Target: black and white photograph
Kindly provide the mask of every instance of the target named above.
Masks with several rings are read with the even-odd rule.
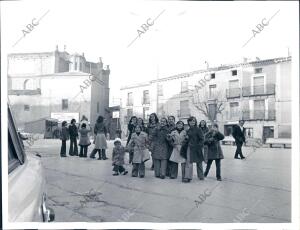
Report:
[[[2,211],[3,229],[253,229],[299,229],[299,39],[299,1],[100,1],[95,0],[57,1],[1,1],[1,135]]]

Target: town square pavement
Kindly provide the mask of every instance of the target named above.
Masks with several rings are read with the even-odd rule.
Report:
[[[151,161],[146,162],[146,178],[131,178],[131,167],[128,163],[128,154],[126,154],[125,165],[129,173],[125,175],[113,176],[111,161],[112,141],[109,141],[108,155],[109,159],[105,161],[87,158],[71,157],[61,158],[59,155],[61,140],[49,140],[41,139],[26,147],[31,152],[40,154],[44,168],[49,205],[54,209],[56,216],[56,222],[115,222],[119,221],[126,222],[191,222],[214,223],[254,222],[259,223],[279,223],[291,221],[291,149],[275,148],[257,148],[247,147],[243,148],[246,160],[233,159],[235,146],[222,146],[225,158],[221,164],[223,182],[218,182],[215,177],[215,167],[214,162],[207,178],[203,181],[198,180],[194,169],[194,178],[190,184],[181,183],[181,172],[179,167],[179,176],[176,180],[154,178],[154,172],[150,170]],[[93,144],[89,148],[89,153],[93,150]],[[69,143],[67,142],[67,152]]]

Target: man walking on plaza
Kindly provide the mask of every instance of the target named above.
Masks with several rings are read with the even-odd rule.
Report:
[[[235,125],[233,128],[232,136],[234,137],[236,145],[237,146],[234,158],[237,159],[243,159],[245,158],[242,153],[242,146],[244,142],[245,144],[245,128],[243,127],[244,123],[244,121],[242,120],[240,120],[238,125]],[[240,158],[237,156],[240,155]]]

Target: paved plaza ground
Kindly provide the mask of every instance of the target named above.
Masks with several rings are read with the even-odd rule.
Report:
[[[273,148],[257,148],[247,147],[243,148],[246,160],[233,159],[235,146],[222,146],[225,158],[221,164],[223,182],[218,182],[215,177],[215,166],[213,163],[209,176],[203,181],[198,180],[194,171],[194,178],[190,184],[181,183],[181,172],[179,167],[179,177],[175,180],[154,178],[154,172],[150,170],[151,162],[146,162],[146,175],[144,179],[131,177],[131,165],[128,165],[128,153],[126,157],[126,167],[130,174],[124,175],[112,176],[111,155],[113,142],[109,141],[108,160],[104,161],[87,158],[71,157],[61,158],[59,154],[61,141],[57,140],[46,140],[42,139],[35,142],[29,149],[40,153],[45,170],[48,194],[50,207],[55,210],[57,222],[77,221],[84,222],[114,222],[118,221],[131,222],[191,222],[214,223],[250,222],[263,223],[286,223],[291,221],[291,149]],[[89,152],[93,150],[93,145],[89,147]],[[67,151],[69,146],[67,141]]]

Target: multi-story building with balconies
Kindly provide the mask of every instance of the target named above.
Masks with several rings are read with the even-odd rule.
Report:
[[[63,120],[68,115],[74,116],[75,119],[80,119],[82,115],[86,116],[92,124],[96,121],[98,115],[106,116],[109,112],[109,78],[110,70],[108,65],[105,70],[101,58],[98,63],[90,62],[85,59],[84,54],[70,54],[66,51],[60,52],[57,47],[54,52],[34,53],[21,53],[8,55],[8,97],[19,128],[23,126],[27,123],[34,122],[43,119],[51,118],[53,116],[60,116]]]
[[[203,119],[208,121],[208,116],[199,110],[199,105],[205,103],[207,114],[215,114],[215,118],[219,124],[221,130],[227,136],[231,134],[232,126],[241,119],[245,120],[245,126],[247,136],[264,140],[267,138],[291,138],[291,57],[284,57],[265,60],[258,60],[249,62],[245,61],[241,63],[221,66],[175,75],[121,88],[122,99],[121,108],[121,123],[124,131],[129,118],[133,115],[144,118],[147,121],[149,114],[155,112],[160,116],[174,115],[176,119],[186,121],[189,116],[195,116],[199,121]],[[219,113],[215,113],[218,107],[222,108]]]

